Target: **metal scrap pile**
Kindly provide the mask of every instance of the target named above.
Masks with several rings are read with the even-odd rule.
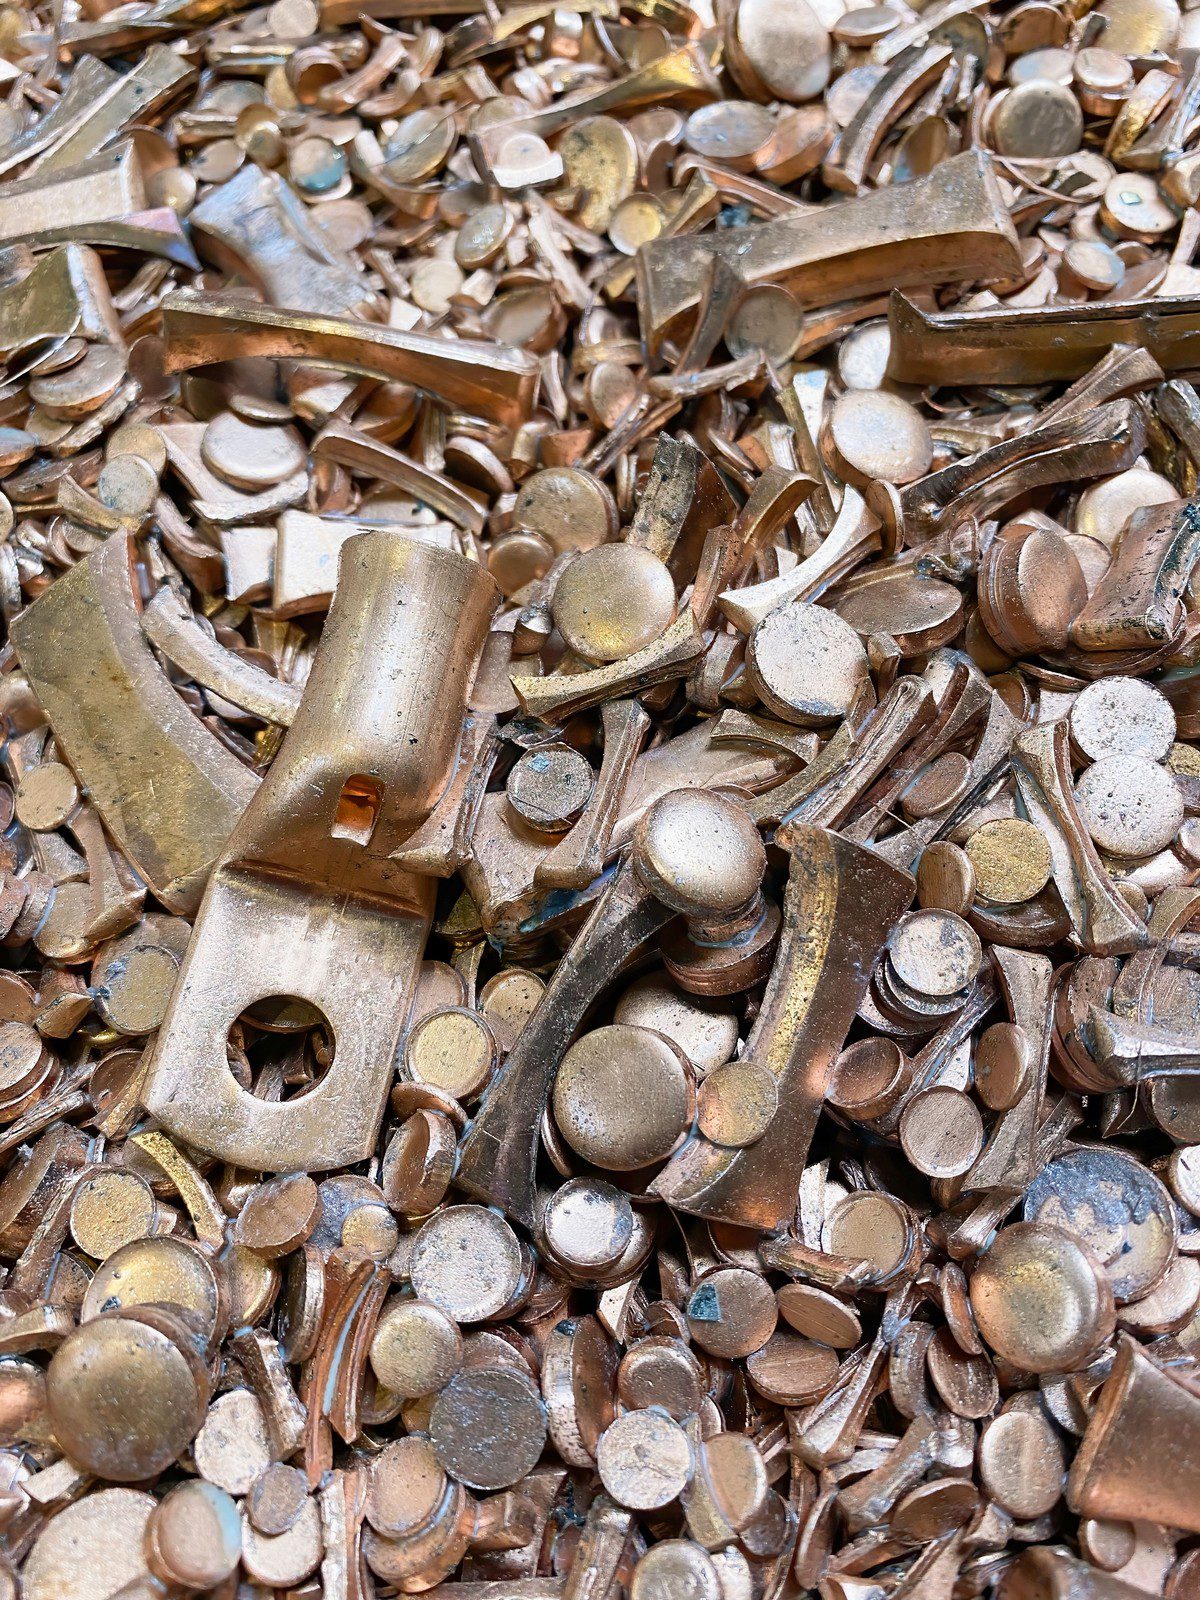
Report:
[[[1173,0],[852,2],[844,0],[488,0],[62,1],[0,10],[0,1424],[0,1600],[358,1600],[428,1591],[451,1600],[1116,1600],[1200,1598],[1200,398],[1200,27]]]

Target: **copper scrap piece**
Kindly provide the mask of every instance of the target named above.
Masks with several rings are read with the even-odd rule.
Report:
[[[639,304],[645,336],[653,349],[679,318],[698,304],[710,254],[716,251],[733,260],[747,283],[782,282],[814,305],[895,286],[899,280],[921,281],[921,238],[933,233],[942,256],[940,268],[955,277],[1004,276],[1016,259],[1015,237],[1001,205],[991,169],[976,155],[964,155],[938,169],[907,193],[881,191],[817,213],[763,224],[744,239],[683,240],[651,244],[639,257]]]
[[[268,309],[218,297],[178,296],[163,307],[167,371],[178,372],[243,355],[294,359],[313,365],[356,371],[383,379],[405,381],[427,388],[449,403],[472,407],[495,420],[515,424],[525,419],[532,404],[537,368],[528,352],[459,340],[454,343],[353,322],[323,313],[300,314]]]
[[[911,894],[905,874],[887,872],[867,856],[817,828],[795,830],[781,948],[754,1032],[746,1045],[779,1080],[780,1109],[763,1138],[747,1151],[721,1151],[697,1134],[655,1181],[655,1191],[681,1210],[771,1232],[784,1224],[793,1209],[788,1178],[794,1164],[802,1164],[826,1087],[828,1070],[845,1037],[852,1010],[896,908]]]
[[[1192,370],[1197,360],[1195,341],[1200,305],[1193,296],[1155,298],[1150,312],[1135,302],[1098,301],[1086,308],[1028,307],[1005,311],[986,309],[939,314],[924,312],[903,294],[894,295],[888,312],[893,348],[888,372],[900,382],[985,382],[1018,384],[1079,378],[1106,351],[1119,343],[1145,347],[1166,373]]]

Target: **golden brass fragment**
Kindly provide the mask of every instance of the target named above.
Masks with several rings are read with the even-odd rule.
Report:
[[[913,545],[970,516],[984,520],[1003,508],[1017,493],[1041,484],[1116,472],[1132,465],[1143,448],[1145,437],[1142,414],[1127,401],[1115,401],[1035,428],[1022,438],[997,444],[907,485],[898,494],[898,512],[893,510],[891,496],[880,492],[878,483],[867,502],[884,523],[903,530],[905,541]]]
[[[0,349],[10,356],[46,340],[75,337],[121,345],[121,335],[99,259],[91,249],[68,243],[44,256],[23,278],[0,289]]]
[[[7,172],[43,152],[50,153],[74,134],[94,112],[98,100],[103,101],[120,81],[120,75],[96,57],[88,55],[79,59],[63,93],[46,114],[14,137],[0,156],[0,173]]]
[[[434,806],[456,761],[463,702],[494,602],[494,588],[479,568],[393,534],[363,534],[346,544],[323,652],[270,778],[232,835],[210,883],[145,1087],[145,1103],[163,1125],[193,1145],[255,1170],[286,1170],[302,1152],[303,1165],[320,1170],[364,1158],[379,1127],[390,1072],[391,1051],[379,1052],[377,1028],[396,1039],[404,1021],[431,912],[430,886],[389,860]],[[337,1042],[337,1066],[305,1100],[275,1107],[247,1095],[230,1074],[224,1044],[227,1029],[245,1007],[278,991],[299,994],[327,1016]],[[384,652],[369,625],[407,606],[429,619],[422,629],[392,625],[392,651]],[[338,906],[322,945],[313,890],[336,887]],[[389,949],[389,981],[364,990],[362,961]],[[412,687],[390,707],[375,684],[407,673]],[[226,959],[226,941],[240,923],[242,956],[233,970]],[[337,762],[331,760],[325,729],[342,727],[346,742]],[[419,705],[417,682],[431,669],[440,688]],[[360,661],[353,645],[368,637],[374,642],[369,661]],[[302,877],[294,876],[293,861],[305,863]],[[193,996],[208,994],[201,1013]]]
[[[256,778],[181,705],[142,634],[132,566],[133,546],[125,536],[115,535],[13,623],[13,638],[24,670],[46,708],[56,735],[118,843],[162,901],[184,915],[196,909],[208,874],[230,832],[258,787]]]
[[[27,170],[32,175],[56,174],[90,160],[133,125],[150,122],[178,97],[193,78],[193,69],[173,50],[163,44],[151,43],[129,71],[104,79],[105,86],[86,105],[85,114],[33,160]]]
[[[1200,507],[1190,502],[1177,502],[1160,511],[1140,511],[1131,518],[1121,536],[1114,559],[1070,629],[1072,642],[1083,650],[1112,650],[1142,645],[1154,646],[1174,638],[1182,624],[1184,612],[1182,598],[1200,552]]]
[[[644,888],[627,865],[618,870],[595,906],[491,1086],[460,1147],[457,1183],[470,1194],[502,1209],[515,1220],[533,1219],[535,1196],[534,1174],[540,1125],[551,1082],[575,1030],[610,974],[671,920],[673,912]]]
[[[0,239],[7,243],[19,242],[56,224],[67,214],[76,226],[110,222],[145,209],[145,192],[132,143],[125,143],[75,166],[57,167],[51,172],[0,184]]]
[[[46,249],[59,244],[77,244],[130,251],[158,257],[192,270],[199,270],[199,261],[176,212],[169,207],[156,207],[112,218],[100,217],[94,220],[76,220],[20,231],[20,240],[34,250]]]
[[[236,706],[281,726],[290,726],[298,710],[301,697],[294,685],[282,684],[261,669],[233,655],[204,633],[188,615],[169,587],[160,589],[142,613],[141,625],[147,639],[174,664]]]

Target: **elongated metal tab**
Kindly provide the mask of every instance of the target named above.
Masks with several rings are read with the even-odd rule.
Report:
[[[164,44],[152,43],[142,52],[132,69],[113,78],[101,93],[85,102],[86,114],[31,163],[29,176],[61,172],[97,154],[122,131],[132,125],[145,125],[195,78],[195,70],[182,55]]]
[[[1032,1056],[1035,1064],[1027,1090],[1015,1104],[1000,1113],[979,1158],[964,1179],[965,1190],[1007,1188],[1016,1193],[1031,1181],[1037,1170],[1037,1129],[1046,1087],[1051,1030],[1052,964],[1044,954],[995,946],[994,953],[996,971],[1014,1023],[1021,1028],[1033,1044]]]
[[[1073,792],[1067,723],[1062,720],[1029,728],[1015,739],[1012,749],[1012,765],[1025,812],[1047,837],[1051,848],[1053,878],[1071,919],[1074,936],[1083,948],[1093,954],[1129,953],[1147,942],[1147,930],[1120,895],[1102,865],[1095,846],[1083,824]]]
[[[575,938],[482,1103],[461,1144],[456,1184],[467,1192],[501,1209],[527,1226],[534,1224],[536,1195],[535,1174],[541,1123],[553,1077],[588,1009],[628,958],[670,922],[675,913],[649,893],[624,861]]]
[[[280,681],[259,667],[226,649],[201,628],[171,589],[164,587],[155,595],[142,614],[141,624],[147,639],[173,663],[188,672],[192,678],[253,715],[282,726],[290,726],[300,705],[301,692],[298,686]]]
[[[928,280],[932,269],[938,282],[1003,277],[1020,271],[1016,236],[987,159],[973,151],[940,163],[928,177],[801,216],[787,217],[754,227],[652,242],[637,252],[638,296],[643,336],[653,350],[675,322],[700,303],[714,253],[736,267],[748,284],[781,283],[808,305],[818,306]]]
[[[482,167],[486,171],[514,132],[548,136],[583,117],[632,107],[670,103],[697,105],[719,97],[719,85],[702,45],[691,42],[638,68],[615,84],[607,85],[565,105],[557,105],[487,129],[472,138],[472,148]]]
[[[959,384],[1028,384],[1077,379],[1115,344],[1145,347],[1167,374],[1200,367],[1200,297],[1168,296],[1141,301],[1097,301],[1086,305],[1007,307],[951,312],[926,312],[897,292],[889,305],[890,353],[887,376],[897,381],[951,386]]]
[[[573,673],[560,671],[543,677],[512,673],[511,682],[526,712],[547,722],[565,721],[570,715],[602,703],[607,699],[686,676],[707,646],[692,611],[686,607],[659,638],[623,660]]]
[[[482,533],[486,522],[486,509],[479,496],[449,478],[335,418],[326,425],[314,441],[313,456],[334,461],[351,470],[395,485],[421,503],[431,507],[452,523],[477,535]]]
[[[535,869],[535,884],[540,888],[565,888],[575,890],[586,888],[601,872],[633,765],[651,723],[636,699],[611,701],[603,707],[604,748],[602,765],[592,794],[576,824]]]
[[[821,828],[802,825],[793,830],[791,862],[779,947],[758,1017],[746,1044],[745,1058],[766,1067],[779,1083],[779,1107],[761,1140],[745,1149],[721,1148],[697,1132],[654,1181],[651,1191],[681,1211],[770,1232],[790,1224],[796,1209],[799,1178],[826,1094],[830,1069],[842,1045],[889,931],[913,898],[913,878],[882,861],[876,854]]]
[[[144,210],[146,201],[144,185],[132,143],[127,141],[75,166],[59,168],[13,182],[0,183],[0,240],[7,244],[21,241],[68,218],[76,225],[104,223]]]
[[[1082,650],[1100,651],[1156,645],[1173,639],[1185,617],[1184,596],[1200,553],[1200,502],[1192,499],[1136,511],[1122,532],[1113,562],[1101,578],[1086,606],[1071,626],[1071,641]]]
[[[169,207],[156,207],[109,218],[100,217],[94,220],[79,220],[69,215],[69,220],[20,231],[19,240],[33,250],[43,250],[59,244],[75,244],[124,250],[153,255],[199,272],[200,264],[177,213]]]
[[[657,442],[644,492],[639,501],[627,536],[628,542],[642,546],[670,564],[674,560],[695,563],[709,528],[732,521],[738,509],[717,471],[693,443],[662,434]]]
[[[841,507],[826,537],[812,554],[787,571],[756,584],[724,591],[718,598],[721,609],[734,626],[747,635],[767,615],[792,601],[813,599],[879,547],[879,522],[856,489],[846,486],[843,491]]]
[[[0,156],[0,174],[7,173],[44,151],[57,150],[93,115],[97,104],[105,101],[120,80],[120,75],[93,56],[82,55],[63,92],[50,110],[6,144]]]
[[[389,533],[373,532],[350,539],[343,549],[337,590],[303,701],[272,768],[213,874],[152,1063],[145,1093],[146,1106],[170,1132],[218,1158],[257,1170],[325,1169],[365,1159],[372,1149],[384,1107],[395,1051],[430,925],[435,884],[391,859],[431,812],[455,772],[468,691],[497,595],[490,578],[472,562]],[[297,1101],[270,1104],[240,1089],[226,1062],[227,1030],[244,1009],[275,993],[299,996],[323,1012],[335,1042],[335,1058],[324,1079]]]
[[[991,517],[1018,494],[1053,483],[1101,476],[1130,468],[1145,446],[1145,418],[1131,401],[1122,399],[1028,429],[1024,433],[952,463],[906,486],[898,495],[905,538],[912,546],[974,516],[981,522]],[[867,503],[888,526],[893,516],[890,499],[873,484],[868,490]]]
[[[451,405],[509,426],[526,420],[533,405],[539,373],[537,358],[512,346],[467,339],[449,340],[427,333],[411,333],[336,316],[255,306],[233,296],[172,294],[163,300],[163,335],[167,346],[166,369],[178,372],[239,357],[255,356],[302,361],[309,365],[357,372],[387,381],[406,381]]]

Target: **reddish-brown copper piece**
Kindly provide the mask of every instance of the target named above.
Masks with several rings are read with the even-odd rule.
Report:
[[[779,1081],[779,1108],[762,1138],[746,1151],[717,1147],[697,1133],[654,1182],[654,1191],[673,1206],[694,1214],[771,1232],[785,1224],[795,1208],[792,1174],[803,1164],[828,1086],[830,1070],[842,1044],[872,966],[892,924],[914,891],[908,875],[882,865],[869,851],[851,845],[823,829],[805,826],[794,831],[779,950],[757,1022],[747,1042],[747,1055],[765,1065]]]

